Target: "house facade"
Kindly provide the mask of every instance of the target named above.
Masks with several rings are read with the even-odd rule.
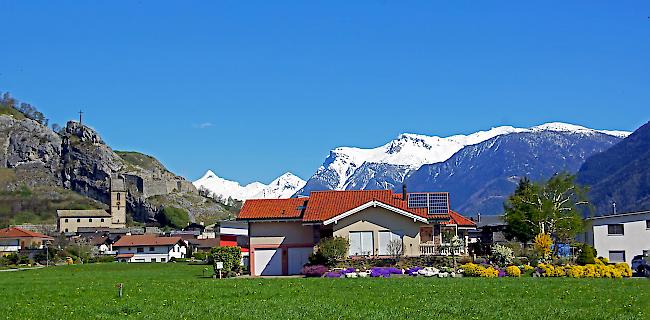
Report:
[[[117,251],[116,259],[121,262],[159,262],[164,263],[168,262],[173,258],[185,258],[187,254],[187,244],[179,237],[160,237],[153,235],[127,235],[122,237],[112,245],[113,249]]]
[[[39,233],[22,229],[20,228],[12,227],[10,228],[0,229],[0,255],[5,255],[18,252],[25,249],[43,249],[47,243],[53,240],[53,238]]]
[[[316,244],[323,238],[337,236],[348,239],[350,245],[349,256],[354,257],[358,256],[371,257],[386,257],[391,255],[388,244],[394,241],[401,243],[404,256],[441,255],[461,255],[467,253],[468,231],[475,228],[474,222],[449,209],[449,193],[408,193],[404,190],[401,194],[396,194],[389,190],[354,191],[324,191],[312,192],[309,198],[273,199],[246,200],[237,220],[248,221],[248,228],[250,248],[250,269],[252,275],[284,275],[299,274]],[[458,248],[451,248],[448,244],[453,236],[461,238],[462,246]]]
[[[593,217],[587,219],[588,225],[586,235],[587,243],[593,246],[596,250],[599,256],[607,257],[612,262],[624,262],[631,264],[632,259],[638,255],[646,255],[650,254],[650,210],[641,212],[627,213]]]

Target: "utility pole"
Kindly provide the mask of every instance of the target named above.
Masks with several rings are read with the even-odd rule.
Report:
[[[79,112],[79,124],[82,124],[82,116],[84,112],[81,110]]]

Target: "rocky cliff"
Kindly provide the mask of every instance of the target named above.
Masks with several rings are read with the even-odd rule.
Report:
[[[128,191],[127,202],[129,206],[128,211],[136,221],[151,222],[156,220],[157,215],[164,206],[173,206],[187,209],[192,219],[210,220],[210,216],[218,216],[222,218],[229,215],[226,207],[211,199],[200,196],[192,183],[170,172],[155,158],[135,152],[115,152],[104,142],[96,131],[77,122],[68,122],[63,131],[57,133],[33,120],[6,115],[0,115],[0,168],[9,171],[12,178],[2,182],[4,190],[16,190],[22,186],[35,187],[62,187],[107,204],[109,197],[110,175],[117,174],[125,180]]]

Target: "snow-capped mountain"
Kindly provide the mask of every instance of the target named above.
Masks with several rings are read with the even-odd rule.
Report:
[[[255,182],[242,186],[238,182],[232,181],[219,177],[209,169],[203,177],[193,182],[197,189],[205,189],[213,196],[219,196],[224,199],[233,198],[233,199],[242,200],[264,198],[289,198],[305,185],[305,181],[289,172],[286,173],[277,178],[267,185],[260,182]]]
[[[395,189],[405,178],[408,174],[426,164],[432,164],[444,162],[464,147],[480,143],[498,136],[527,132],[533,133],[546,132],[561,132],[588,135],[603,134],[620,138],[627,136],[630,132],[618,131],[597,130],[571,124],[553,122],[529,128],[517,128],[510,126],[503,126],[466,135],[456,135],[448,137],[429,136],[405,133],[384,145],[376,148],[368,149],[349,147],[340,147],[332,150],[322,165],[298,193],[306,195],[315,190],[380,189]]]

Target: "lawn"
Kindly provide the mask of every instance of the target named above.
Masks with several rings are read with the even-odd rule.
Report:
[[[180,264],[112,264],[104,264],[68,266],[16,272],[0,272],[1,301],[0,306],[0,318],[13,319],[109,319],[125,317],[157,319],[231,319],[235,318],[250,319],[280,318],[285,319],[385,319],[390,318],[411,319],[650,319],[650,282],[646,279],[622,279],[518,278],[484,279],[474,278],[448,279],[427,278],[351,279],[239,279],[217,280],[202,277],[203,267]],[[118,299],[116,287],[117,283],[124,283],[124,298]]]

